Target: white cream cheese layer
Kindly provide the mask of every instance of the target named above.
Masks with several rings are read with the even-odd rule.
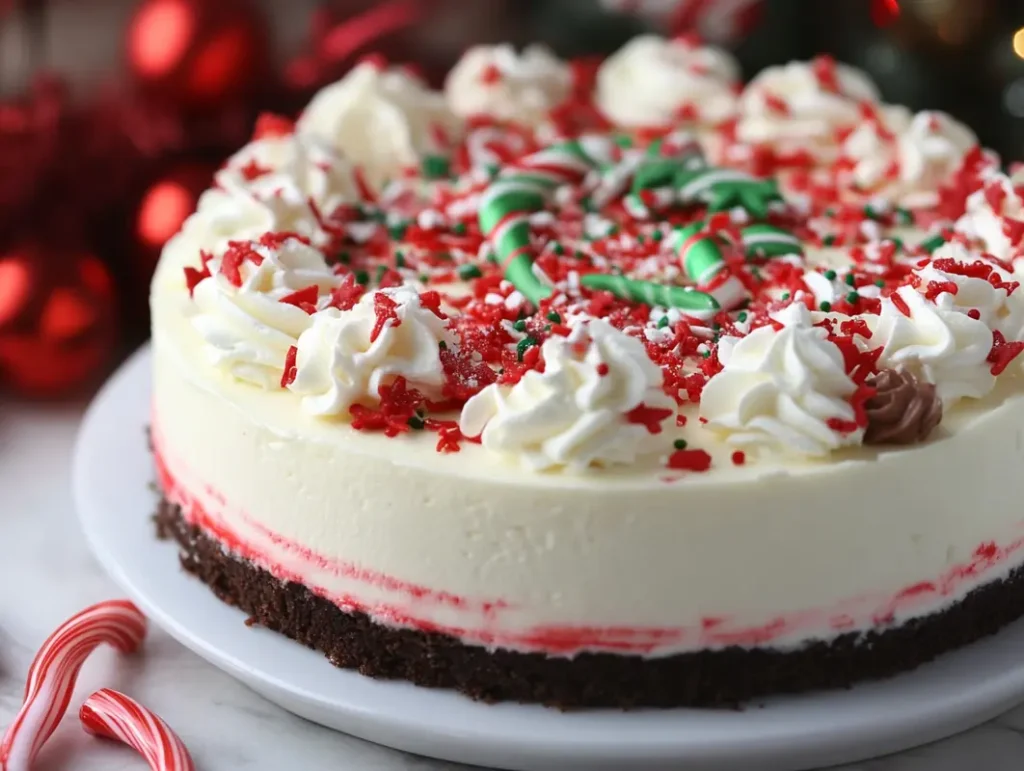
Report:
[[[657,655],[732,644],[788,646],[942,610],[981,584],[1003,577],[1024,558],[1024,474],[1024,399],[1012,381],[999,382],[985,398],[959,402],[928,443],[908,449],[844,448],[821,462],[772,455],[738,466],[732,446],[691,417],[677,435],[710,452],[714,466],[704,474],[666,471],[663,459],[575,475],[532,472],[470,443],[457,454],[437,454],[432,436],[414,433],[393,439],[305,415],[294,393],[242,384],[203,359],[202,339],[182,312],[188,297],[179,268],[189,257],[167,253],[153,285],[154,415],[158,453],[175,483],[169,494],[189,515],[234,540],[224,543],[280,577],[300,581],[344,607],[363,610],[382,623],[445,631],[471,643],[569,655],[585,649]],[[189,246],[180,238],[170,251]]]

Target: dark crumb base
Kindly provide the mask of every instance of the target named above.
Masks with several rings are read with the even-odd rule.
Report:
[[[224,553],[217,541],[185,523],[180,508],[162,500],[156,516],[158,535],[180,543],[182,566],[210,586],[218,597],[250,614],[250,623],[273,629],[326,654],[331,663],[376,678],[404,679],[422,686],[455,689],[477,700],[535,702],[561,707],[732,707],[766,695],[845,687],[862,680],[885,677],[911,669],[939,655],[990,634],[1024,614],[1024,569],[1018,568],[1006,579],[981,586],[952,608],[881,632],[844,634],[830,643],[815,642],[795,651],[732,648],[681,654],[656,659],[610,654],[582,654],[571,659],[469,646],[443,634],[391,628],[375,623],[364,613],[348,613],[296,583],[283,583],[265,571]]]

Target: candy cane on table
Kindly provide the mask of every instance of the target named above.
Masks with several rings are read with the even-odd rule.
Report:
[[[137,651],[145,635],[146,621],[141,612],[128,600],[104,601],[85,609],[66,621],[51,634],[37,653],[30,667],[22,707],[0,742],[0,771],[28,771],[39,750],[55,729],[65,712],[73,692],[78,673],[90,653],[100,644],[106,643],[125,653]]]
[[[163,719],[150,710],[124,694],[110,689],[101,689],[89,697],[82,706],[79,713],[81,722],[86,731],[99,737],[122,742],[139,752],[149,764],[152,771],[195,771],[195,766],[190,754],[182,741]]]

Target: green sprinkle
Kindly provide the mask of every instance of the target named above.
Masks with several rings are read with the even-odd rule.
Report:
[[[902,239],[893,237],[888,240],[895,245],[896,249],[901,252],[905,250],[905,245]]]
[[[388,228],[389,235],[392,240],[397,241],[404,239],[407,231],[408,224],[404,222],[402,223],[394,224]]]
[[[682,439],[678,439],[673,442],[674,449],[681,450],[686,449],[687,445],[686,440]]]
[[[461,280],[468,280],[481,277],[483,272],[474,264],[465,264],[457,267],[457,274]]]
[[[451,227],[451,231],[456,235],[464,235],[467,231],[467,227],[465,223],[461,222],[457,222]]]
[[[496,251],[492,250],[487,255],[486,261],[493,264],[500,264],[500,259]]]
[[[514,322],[513,327],[515,331],[520,332],[524,332],[526,329],[526,322],[523,318]]]
[[[831,207],[825,209],[823,213],[825,217],[829,217],[830,218],[835,216],[835,209]]]
[[[489,163],[484,166],[486,173],[492,178],[497,177],[501,170],[501,165],[493,163]]]
[[[819,305],[819,309],[823,312],[830,312],[832,307],[830,302],[826,301],[822,301]]]
[[[614,225],[608,229],[607,236],[612,237],[618,236],[620,232],[620,228],[616,225]]]
[[[883,279],[878,279],[873,282],[876,287],[882,288],[884,287],[886,283]]]
[[[833,280],[836,278],[837,274],[835,270],[829,269],[824,272],[824,277],[829,280]]]
[[[545,316],[548,320],[554,323],[560,323],[561,319],[560,315],[556,311],[551,311]]]
[[[574,257],[577,259],[584,259],[586,256],[585,252],[580,249],[576,249],[574,253]]]
[[[855,275],[851,272],[846,275],[844,279],[845,283],[850,286],[856,286],[856,279]]]
[[[643,245],[647,242],[645,238],[642,234],[638,234],[636,237],[636,241],[638,245]]]
[[[627,149],[633,147],[633,142],[632,138],[627,135],[618,135],[612,140],[618,147]]]
[[[428,155],[423,158],[421,169],[423,175],[426,179],[433,180],[446,178],[450,176],[450,164],[448,159],[442,156],[434,155]]]
[[[914,223],[914,214],[909,210],[898,206],[895,211],[898,223],[902,225],[909,225]]]
[[[854,291],[847,294],[845,298],[848,303],[853,304],[857,303],[861,299],[858,293]]]
[[[403,252],[399,250],[395,252],[395,264],[396,268],[401,268],[406,266],[406,262],[405,257]]]
[[[702,357],[706,359],[710,358],[711,354],[711,350],[707,350],[702,353]]]
[[[337,261],[342,264],[349,264],[351,261],[351,254],[347,251],[341,251],[337,257]]]
[[[357,270],[354,275],[357,283],[364,286],[369,283],[370,279],[368,272],[364,270]]]
[[[651,234],[651,239],[655,242],[659,242],[664,238],[662,231],[659,229],[655,229]]]
[[[562,255],[565,251],[563,245],[559,242],[554,242],[551,246],[551,250],[554,254],[558,255]]]
[[[447,350],[447,345],[445,341],[442,340],[438,342],[438,344],[439,350],[443,350],[441,351]]]
[[[790,297],[790,292],[786,292],[782,294],[780,299],[783,300],[788,300]]]
[[[945,243],[945,238],[940,234],[936,234],[926,239],[919,244],[920,248],[930,253],[937,249]]]
[[[383,264],[376,267],[375,282],[379,284],[388,270],[388,266]]]
[[[742,323],[746,321],[748,317],[748,315],[745,311],[738,313],[737,320]]]
[[[537,345],[537,342],[534,338],[526,337],[518,343],[516,347],[517,357],[517,361],[522,362],[524,356],[528,348]]]
[[[823,246],[831,246],[835,244],[837,239],[835,235],[829,234],[823,238]]]
[[[424,420],[417,416],[411,416],[407,421],[407,425],[411,428],[415,430],[421,430],[424,428],[425,424]]]
[[[420,282],[426,284],[430,283],[430,276],[425,273],[421,273],[418,278]]]
[[[668,316],[662,316],[657,323],[657,328],[664,328],[669,326],[670,322]]]

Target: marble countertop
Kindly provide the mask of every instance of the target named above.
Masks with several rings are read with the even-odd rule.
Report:
[[[82,407],[29,406],[0,402],[0,639],[0,729],[5,728],[21,704],[25,673],[36,648],[60,621],[91,602],[121,595],[88,552],[77,527],[70,489],[70,459]],[[273,769],[388,771],[451,771],[467,767],[409,756],[324,729],[297,718],[268,703],[154,628],[142,657],[117,661],[110,650],[97,651],[82,671],[73,706],[97,688],[106,686],[126,691],[161,714],[178,731],[191,750],[201,771],[231,771]],[[1024,765],[1024,704],[999,719],[951,739],[894,756],[843,767],[847,771],[1019,771]],[[127,771],[144,768],[144,763],[130,750],[88,737],[80,728],[72,709],[39,757],[35,771]]]

